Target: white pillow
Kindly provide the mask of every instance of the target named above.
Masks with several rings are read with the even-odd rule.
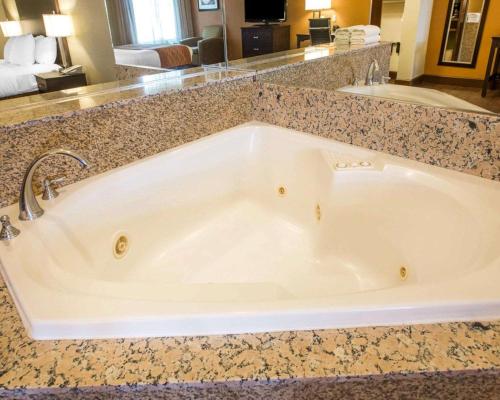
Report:
[[[16,38],[17,37],[10,37],[5,44],[3,52],[4,52],[4,57],[3,57],[5,61],[6,62],[10,63],[10,56],[12,49],[12,47]]]
[[[35,61],[35,41],[32,34],[28,34],[26,35],[18,36],[14,38],[13,42],[9,51],[9,59],[6,60],[12,64],[23,65],[33,65]]]
[[[35,39],[35,62],[39,64],[54,64],[56,60],[57,56],[57,43],[55,38],[51,37],[37,36]]]

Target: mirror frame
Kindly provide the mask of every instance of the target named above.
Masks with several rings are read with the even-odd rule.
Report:
[[[475,68],[476,66],[484,28],[488,12],[490,0],[484,0],[483,9],[480,24],[472,58],[471,62],[458,62],[444,61],[443,59],[445,51],[448,36],[448,32],[450,23],[452,7],[455,0],[449,0],[446,18],[439,57],[438,65],[445,66],[457,67],[462,68]]]

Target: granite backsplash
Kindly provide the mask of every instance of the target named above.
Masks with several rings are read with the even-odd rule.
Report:
[[[379,67],[381,76],[388,76],[391,50],[389,42],[369,48],[362,48],[348,47],[349,51],[342,52],[338,47],[336,57],[329,57],[313,58],[321,56],[321,50],[315,53],[311,53],[308,60],[307,54],[305,55],[306,61],[295,64],[273,69],[266,72],[262,72],[258,74],[259,81],[274,84],[307,88],[315,88],[325,90],[332,90],[353,84],[355,80],[364,81],[370,65],[373,60],[377,60]],[[329,51],[328,47],[325,47],[324,52]]]

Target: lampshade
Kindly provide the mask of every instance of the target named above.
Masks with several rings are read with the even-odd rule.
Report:
[[[306,0],[305,7],[306,10],[313,11],[324,10],[333,8],[332,7],[332,1],[330,0]]]
[[[20,21],[2,21],[4,22],[0,22],[1,29],[4,36],[7,37],[19,36],[22,35],[22,29]]]
[[[68,15],[54,14],[44,14],[43,17],[47,37],[63,37],[72,36],[73,32],[72,18]]]

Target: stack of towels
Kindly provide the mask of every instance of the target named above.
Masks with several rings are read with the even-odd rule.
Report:
[[[353,44],[354,45],[364,45],[369,44],[376,43],[380,41],[380,27],[373,25],[358,25],[345,28],[340,28],[335,31],[335,43],[341,45]]]

